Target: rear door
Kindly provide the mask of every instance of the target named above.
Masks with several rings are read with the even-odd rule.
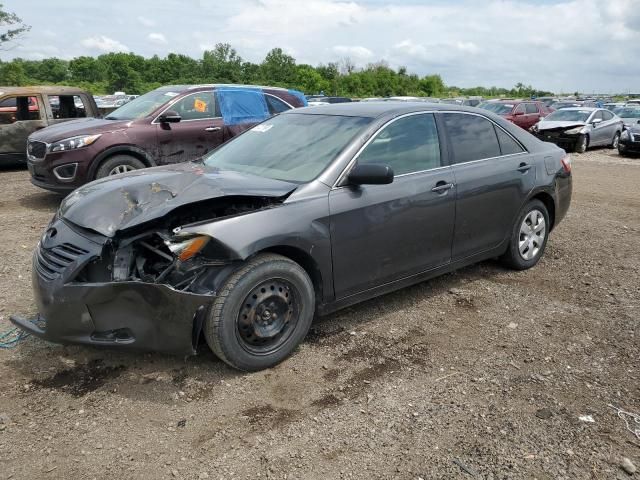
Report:
[[[0,154],[9,154],[17,158],[21,159],[26,156],[26,149],[27,137],[36,130],[46,127],[47,123],[44,111],[44,106],[41,95],[18,96],[4,96],[0,102]]]
[[[528,130],[530,128],[534,125],[540,120],[541,116],[537,103],[532,102],[524,104],[525,110],[525,121],[523,127]]]
[[[433,113],[420,113],[400,117],[387,124],[370,140],[354,161],[358,164],[376,163],[390,165],[396,174],[393,183],[386,185],[340,186],[332,190],[329,197],[335,292],[338,299],[346,297],[386,283],[446,264],[450,262],[455,208],[455,189],[451,167],[442,164],[439,138]]]
[[[160,123],[158,119],[154,120],[156,127],[158,146],[157,164],[179,163],[193,160],[202,156],[215,148],[223,142],[223,132],[224,122],[218,112],[213,91],[203,91],[188,94],[172,104],[162,112],[170,110],[177,112],[181,117],[181,121],[176,123]]]
[[[452,262],[498,247],[508,235],[523,203],[534,186],[536,173],[531,157],[514,137],[484,116],[468,113],[442,113],[442,119],[447,133],[450,156],[450,161],[453,165],[457,193],[455,231],[453,245]]]
[[[601,110],[602,115],[603,119],[603,126],[605,127],[607,135],[603,140],[605,145],[609,145],[613,143],[613,139],[616,134],[621,127],[620,122],[614,115],[613,113],[607,110]]]
[[[513,123],[521,127],[522,128],[526,128],[526,121],[527,123],[526,114],[526,109],[523,103],[516,105],[513,111]]]

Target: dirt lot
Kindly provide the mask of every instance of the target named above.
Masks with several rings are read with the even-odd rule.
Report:
[[[127,354],[81,347],[64,347],[29,338],[12,350],[0,350],[0,479],[97,478],[303,478],[322,479],[345,478],[473,478],[600,479],[631,478],[619,467],[624,456],[640,467],[640,441],[630,433],[608,403],[640,413],[640,160],[626,160],[607,149],[574,156],[574,200],[569,216],[552,234],[544,260],[533,270],[516,274],[491,261],[360,305],[318,321],[306,342],[292,358],[273,370],[248,375],[231,370],[208,353],[187,360],[154,354]],[[34,313],[30,285],[30,254],[60,199],[30,186],[26,171],[5,169],[1,173],[3,189],[0,201],[0,333],[9,328],[8,315],[15,312]],[[592,415],[594,424],[579,420],[582,415]]]

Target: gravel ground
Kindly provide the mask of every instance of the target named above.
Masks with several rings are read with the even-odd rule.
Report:
[[[209,353],[185,360],[157,354],[128,354],[76,346],[62,347],[29,337],[16,348],[0,351],[0,479],[97,478],[235,478],[326,479],[341,478],[632,479],[622,468],[624,457],[640,468],[640,440],[628,431],[608,403],[640,414],[639,334],[640,302],[640,159],[624,159],[607,149],[574,156],[574,199],[569,215],[552,235],[544,258],[536,268],[525,272],[511,272],[490,261],[348,309],[318,321],[307,340],[290,360],[271,370],[246,375],[230,369]],[[29,277],[31,251],[61,198],[30,186],[26,171],[4,169],[0,207],[0,332],[6,330],[11,312],[34,313]],[[590,414],[593,424],[579,419]]]

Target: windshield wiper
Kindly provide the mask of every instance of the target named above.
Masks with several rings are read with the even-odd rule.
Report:
[[[118,120],[118,118],[116,117],[111,116],[108,116],[104,117],[104,119],[109,120]]]

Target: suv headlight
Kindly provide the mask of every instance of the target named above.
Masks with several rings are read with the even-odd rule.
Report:
[[[95,135],[86,135],[73,137],[54,142],[50,146],[50,152],[56,152],[63,151],[72,150],[85,147],[90,145],[94,143],[102,134],[97,134]]]
[[[572,129],[564,131],[565,135],[566,134],[572,135],[584,133],[583,132],[584,127],[577,127]]]

